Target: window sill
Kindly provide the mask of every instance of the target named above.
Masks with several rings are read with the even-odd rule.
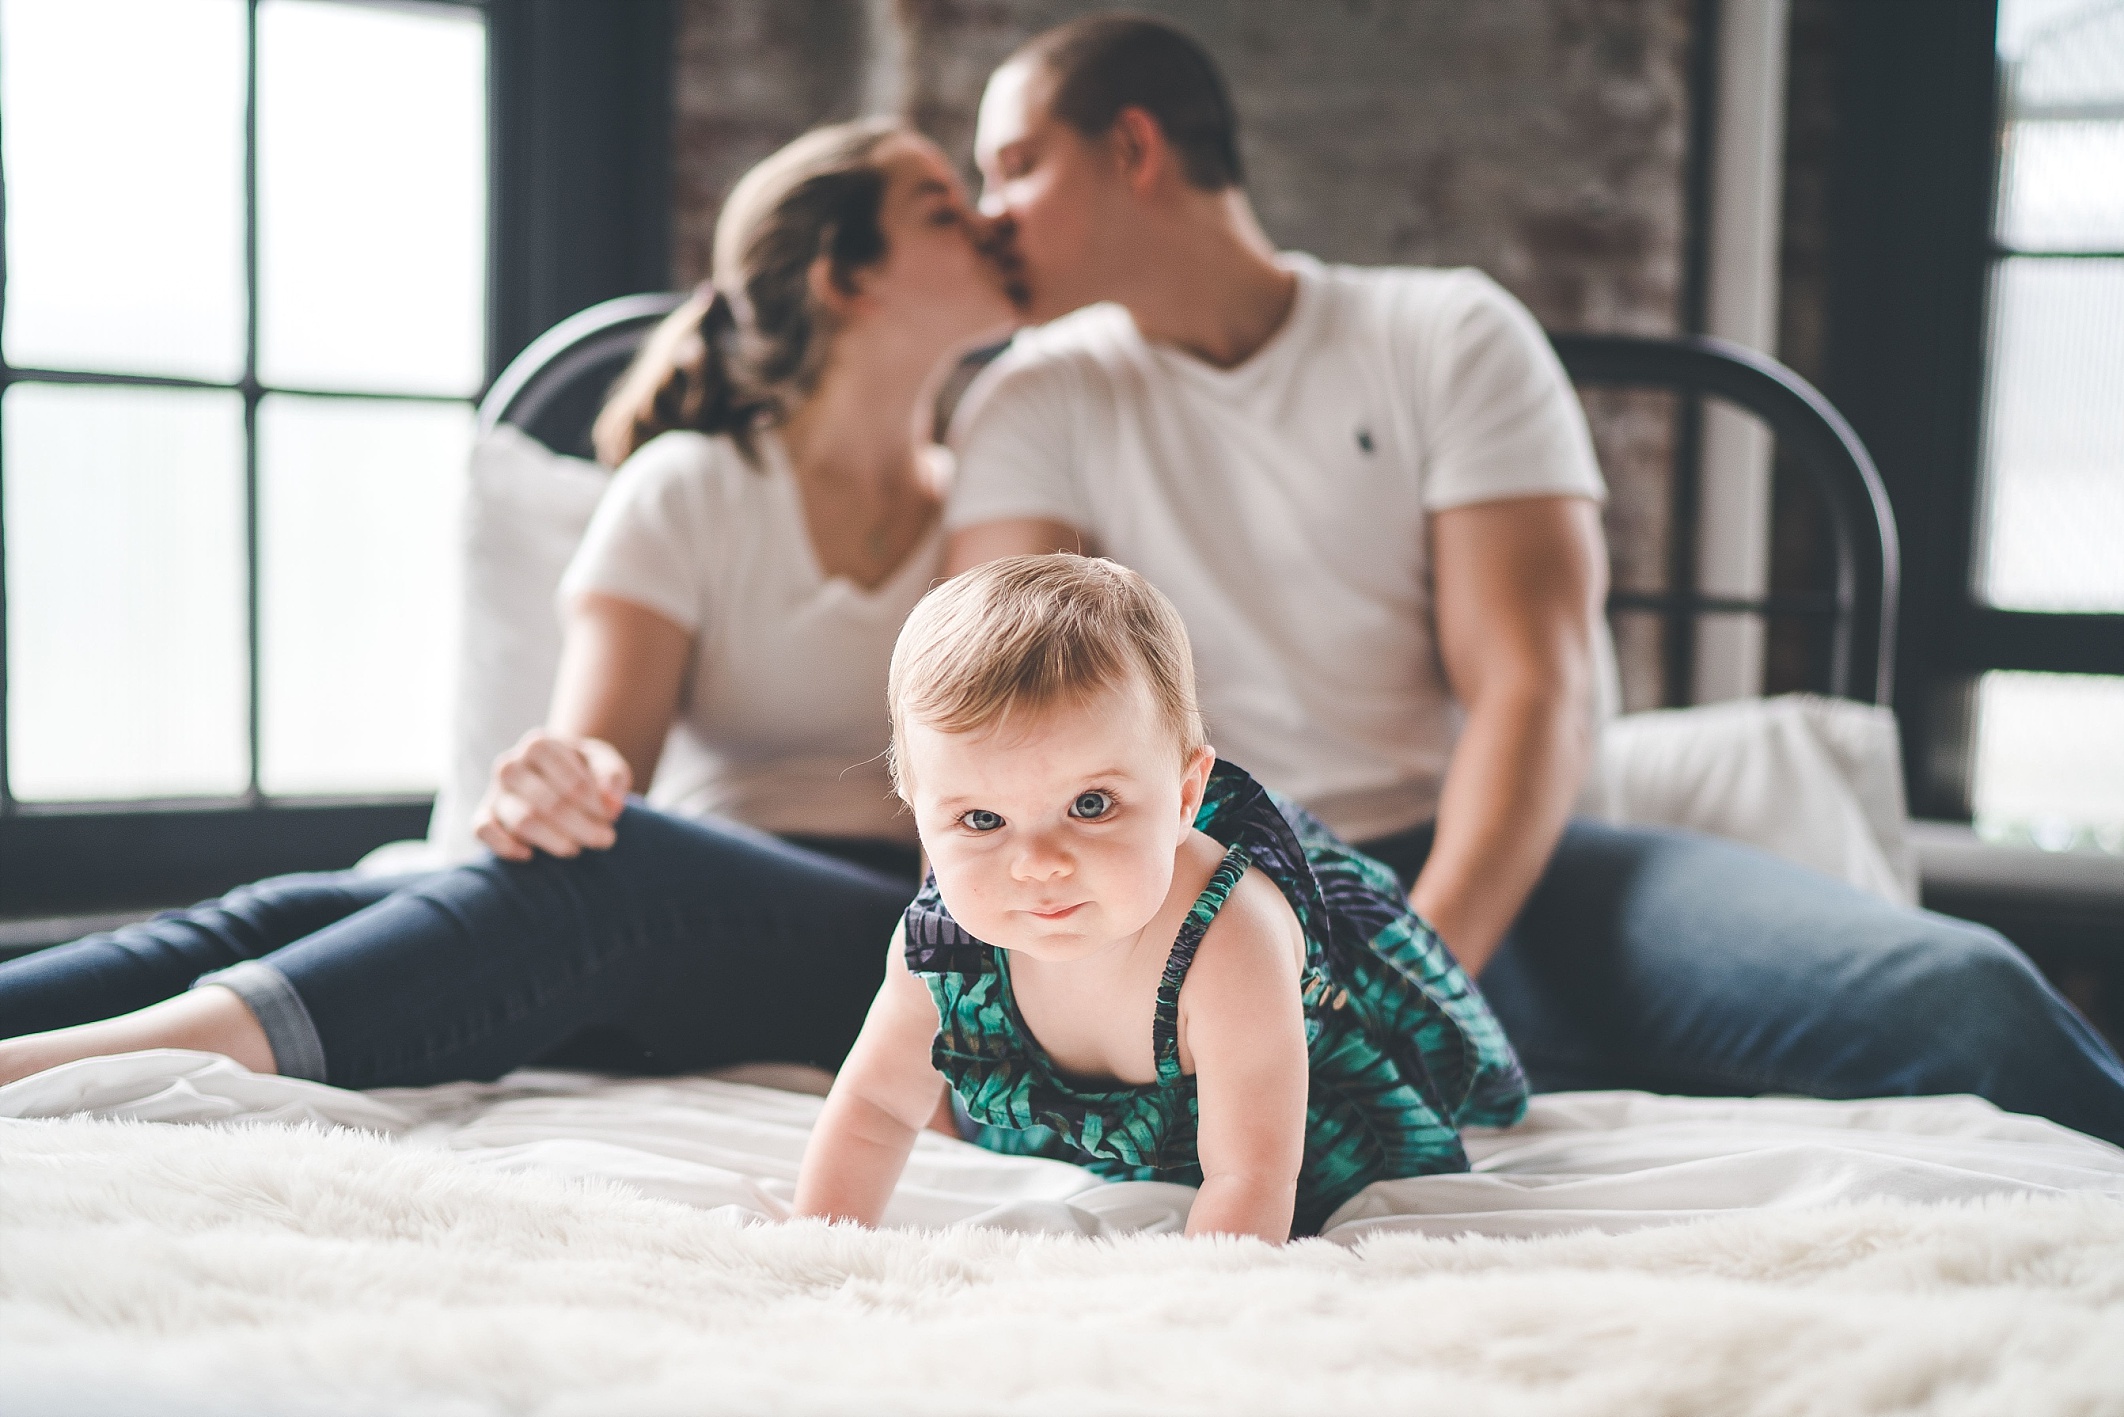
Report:
[[[2032,847],[1997,845],[1981,841],[1966,823],[1914,821],[1909,833],[1919,864],[1925,907],[1992,926],[2032,953],[2057,952],[2124,957],[2124,858],[2094,851],[2046,852]]]
[[[424,835],[433,799],[410,797],[240,804],[163,804],[61,811],[39,809],[0,817],[0,918],[30,919],[108,914],[208,899],[240,884],[290,872],[344,869],[381,843]]]
[[[1918,856],[1921,876],[1928,891],[1936,884],[1947,889],[1980,890],[2031,899],[2124,907],[2124,857],[2091,850],[2048,852],[2032,847],[2000,845],[1982,841],[1966,823],[1921,820],[1910,823],[1910,837]]]

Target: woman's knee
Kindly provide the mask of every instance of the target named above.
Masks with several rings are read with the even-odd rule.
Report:
[[[194,912],[218,912],[254,926],[265,936],[285,945],[382,899],[416,878],[366,878],[347,871],[289,873],[236,887],[217,900],[194,908]]]
[[[632,798],[614,821],[614,842],[607,848],[585,850],[572,857],[559,857],[540,851],[527,863],[511,863],[488,857],[483,863],[523,872],[564,874],[587,869],[607,868],[622,872],[656,871],[677,862],[691,865],[732,852],[756,851],[777,844],[774,837],[737,824],[714,819],[693,820],[666,813]]]
[[[661,891],[671,891],[675,880],[688,883],[695,898],[709,900],[755,899],[780,906],[817,894],[858,896],[881,888],[877,873],[786,841],[766,832],[723,818],[683,818],[631,801],[616,822],[616,840],[612,848],[577,859],[601,858],[600,867],[627,881],[655,881]],[[913,892],[911,883],[893,906],[896,911]],[[898,890],[897,883],[885,886],[888,895]]]

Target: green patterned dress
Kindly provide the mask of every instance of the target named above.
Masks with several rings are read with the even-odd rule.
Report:
[[[1409,909],[1390,870],[1344,845],[1309,813],[1270,794],[1242,770],[1219,760],[1195,825],[1227,848],[1226,856],[1182,926],[1167,960],[1152,1021],[1156,1082],[1088,1089],[1062,1077],[1025,1027],[1012,997],[1007,954],[972,937],[948,914],[932,878],[906,912],[906,962],[931,991],[941,1020],[932,1055],[974,1126],[972,1139],[994,1150],[1071,1161],[1110,1179],[1199,1183],[1196,1078],[1181,1071],[1178,1047],[1178,997],[1196,949],[1225,898],[1251,865],[1281,888],[1305,932],[1307,955],[1301,982],[1310,1067],[1305,1146],[1292,1233],[1314,1235],[1337,1207],[1375,1180],[1468,1169],[1459,1127],[1511,1125],[1525,1110],[1526,1087],[1518,1062],[1486,1004],[1428,926]]]

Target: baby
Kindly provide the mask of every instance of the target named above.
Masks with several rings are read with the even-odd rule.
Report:
[[[1496,1020],[1430,929],[1410,911],[1390,871],[1341,844],[1315,819],[1217,758],[1204,739],[1186,633],[1172,604],[1138,575],[1107,561],[1058,554],[998,560],[952,580],[920,602],[897,640],[888,686],[895,784],[912,810],[933,874],[893,937],[885,981],[828,1098],[800,1170],[795,1213],[876,1223],[947,1083],[982,1146],[1076,1162],[1108,1177],[1198,1185],[1186,1231],[1285,1238],[1316,1233],[1336,1208],[1374,1180],[1467,1168],[1458,1128],[1513,1123],[1524,1109],[1525,1082]]]

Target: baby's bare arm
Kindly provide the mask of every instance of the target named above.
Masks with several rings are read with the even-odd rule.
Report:
[[[1196,1072],[1199,1104],[1198,1151],[1205,1180],[1188,1219],[1187,1234],[1236,1233],[1281,1243],[1289,1237],[1303,1152],[1309,1069],[1299,985],[1299,958],[1304,946],[1295,917],[1272,882],[1252,871],[1226,904],[1203,941],[1182,990],[1182,1026]]]
[[[894,932],[886,976],[857,1041],[836,1079],[805,1152],[792,1214],[878,1223],[919,1133],[937,1107],[944,1081],[930,1064],[930,1049],[939,1021],[927,988],[906,969],[901,931]]]

